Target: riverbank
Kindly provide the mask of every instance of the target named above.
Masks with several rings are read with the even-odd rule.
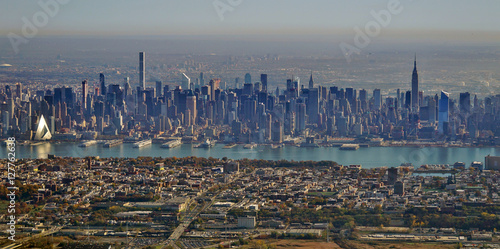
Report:
[[[319,147],[340,147],[344,144],[358,144],[362,147],[397,147],[420,148],[430,147],[439,148],[500,148],[500,145],[470,144],[472,143],[454,143],[432,142],[406,141],[386,141],[379,144],[369,143],[357,143],[353,142],[339,143],[318,143],[317,146],[305,146],[300,143],[285,143],[279,144],[281,146],[276,146],[277,144],[265,143],[260,143],[262,144],[255,143],[255,145],[260,146],[272,146],[277,148],[281,148],[283,146],[306,147],[310,148]],[[34,145],[38,145],[46,143],[56,144],[67,143],[81,143],[90,140],[61,140],[39,141],[26,140],[24,141],[18,141],[17,145],[20,146]],[[246,145],[246,143],[231,143],[217,142],[218,145],[223,145],[226,149]],[[200,142],[184,143],[182,144],[196,144]],[[97,141],[106,141],[104,140],[94,140]],[[128,143],[125,140],[124,143]]]

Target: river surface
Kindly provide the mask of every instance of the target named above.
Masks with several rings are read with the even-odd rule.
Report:
[[[274,149],[269,146],[260,145],[253,149],[244,149],[242,144],[229,149],[223,149],[223,144],[218,144],[214,147],[208,149],[200,148],[195,148],[190,144],[185,144],[171,149],[161,148],[159,144],[153,144],[140,148],[133,148],[133,144],[126,143],[110,148],[103,148],[101,143],[86,148],[78,147],[79,143],[45,143],[35,146],[29,145],[16,147],[16,158],[47,158],[49,154],[62,157],[82,157],[89,156],[112,157],[125,157],[134,158],[140,156],[163,157],[185,157],[190,156],[239,159],[245,158],[254,159],[277,160],[283,159],[299,161],[310,160],[317,161],[326,160],[335,161],[342,165],[360,164],[365,168],[370,168],[384,166],[398,166],[402,163],[412,163],[415,167],[424,164],[452,164],[458,161],[465,162],[467,166],[473,161],[479,161],[483,162],[486,155],[500,156],[500,148],[490,147],[473,148],[465,147],[461,148],[453,147],[426,147],[422,148],[410,147],[375,147],[363,148],[353,151],[340,150],[336,147],[304,148],[289,146]],[[8,152],[6,147],[0,147],[0,158],[6,158]]]

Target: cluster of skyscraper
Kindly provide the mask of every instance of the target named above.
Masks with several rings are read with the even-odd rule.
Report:
[[[147,87],[146,80],[145,53],[141,52],[139,56],[139,85],[133,90],[128,77],[120,84],[107,84],[104,73],[99,76],[100,86],[90,90],[87,80],[83,81],[80,89],[76,91],[71,87],[57,87],[51,90],[31,92],[18,83],[14,94],[8,85],[0,94],[2,118],[1,132],[5,135],[15,133],[32,138],[40,119],[45,116],[51,134],[71,131],[94,131],[103,135],[131,134],[133,130],[152,135],[162,132],[180,132],[186,136],[205,135],[235,142],[282,143],[285,136],[316,136],[363,137],[375,135],[390,139],[414,139],[418,138],[439,139],[475,139],[481,131],[491,131],[497,135],[500,106],[499,96],[488,97],[482,102],[475,97],[472,106],[469,93],[461,93],[458,105],[443,91],[440,96],[425,96],[419,90],[418,75],[415,59],[410,91],[403,92],[398,89],[394,96],[383,97],[381,89],[374,89],[370,98],[366,89],[326,87],[315,84],[312,73],[306,88],[297,76],[287,80],[285,89],[269,90],[267,74],[260,74],[260,81],[254,82],[248,72],[244,77],[244,84],[239,88],[239,78],[235,78],[235,87],[227,87],[218,79],[210,79],[207,85],[202,72],[194,84],[186,74],[181,75],[179,84],[173,86],[157,81],[154,87]]]

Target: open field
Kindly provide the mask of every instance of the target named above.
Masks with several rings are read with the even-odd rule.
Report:
[[[341,249],[341,247],[334,242],[330,242],[328,243],[324,241],[314,240],[305,240],[285,239],[281,239],[277,240],[273,239],[271,240],[255,240],[244,246],[242,248],[246,249],[261,248],[265,248],[264,245],[270,248],[283,249],[287,248],[288,249]]]
[[[311,249],[334,249],[341,248],[340,246],[333,242],[328,242],[330,243],[324,242],[315,241],[293,240],[280,240],[277,242],[272,244],[276,245],[276,248],[290,248]]]
[[[451,249],[456,248],[456,244],[431,243],[422,243],[400,242],[395,242],[390,243],[380,242],[367,242],[351,241],[347,241],[346,244],[342,244],[342,248],[348,248],[371,249],[383,249],[387,248],[398,249]]]
[[[345,248],[354,249],[352,248],[361,249],[383,249],[387,248],[400,249],[451,249],[456,248],[456,244],[425,243],[411,243],[407,242],[395,243],[373,242],[345,241],[339,241],[338,243],[332,242],[318,241],[296,240],[266,240],[261,242],[265,245],[273,246],[271,248],[283,249],[287,248],[294,249],[338,249]],[[248,249],[253,248],[260,248],[255,245],[249,245],[244,247],[244,248]]]

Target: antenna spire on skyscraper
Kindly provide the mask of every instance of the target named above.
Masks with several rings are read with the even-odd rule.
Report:
[[[415,52],[414,59],[414,67],[416,70],[416,54]]]
[[[314,86],[313,77],[312,70],[311,73],[309,83],[309,88],[313,88]]]

